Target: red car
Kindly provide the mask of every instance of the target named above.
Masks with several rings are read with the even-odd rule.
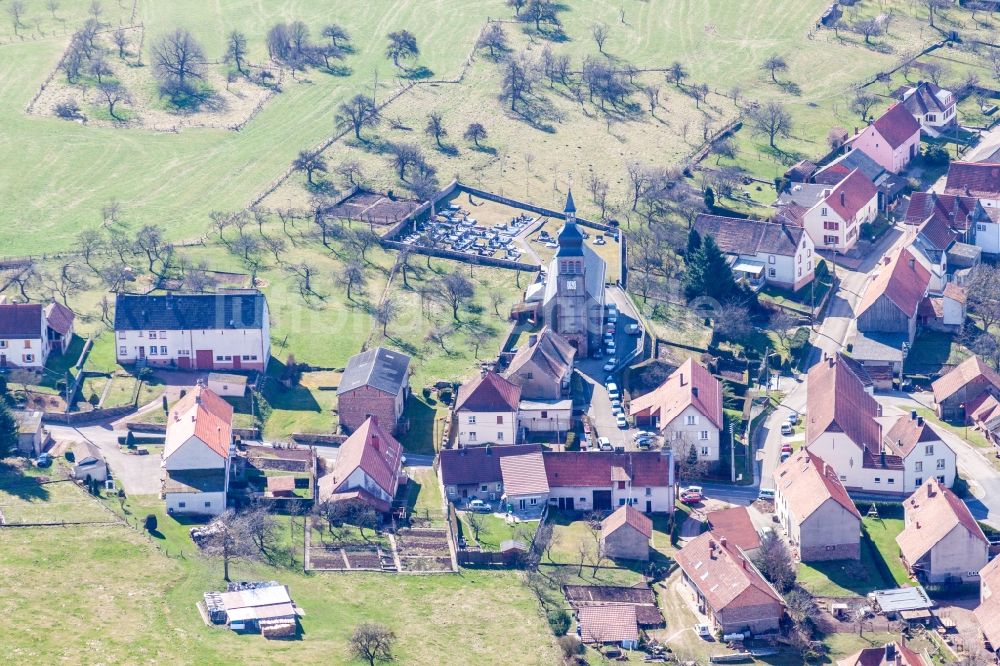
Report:
[[[793,451],[792,447],[789,443],[784,443],[781,448],[781,452],[783,453],[787,453],[791,454]]]
[[[700,487],[689,487],[681,492],[680,499],[681,503],[686,504],[695,504],[701,502],[704,498]]]

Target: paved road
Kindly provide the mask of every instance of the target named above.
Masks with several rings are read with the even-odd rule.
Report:
[[[115,431],[111,425],[96,425],[77,428],[69,426],[46,425],[52,436],[56,441],[89,441],[94,444],[102,451],[114,477],[129,495],[141,495],[158,494],[161,489],[161,457],[155,453],[144,456],[122,454],[116,438],[125,431]]]

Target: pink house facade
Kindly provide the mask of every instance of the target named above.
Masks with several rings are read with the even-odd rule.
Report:
[[[849,140],[847,146],[848,150],[860,149],[885,169],[897,174],[906,168],[919,152],[921,126],[906,108],[898,102],[856,136]]]

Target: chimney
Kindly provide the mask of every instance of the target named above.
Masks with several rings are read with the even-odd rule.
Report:
[[[889,265],[891,262],[891,258],[888,256],[884,256],[882,260],[883,265]]]
[[[720,542],[719,542],[721,547],[724,548],[727,546],[727,539],[724,535],[720,538]]]
[[[920,529],[920,521],[918,520],[916,521],[915,522],[915,527],[916,529]]]
[[[684,372],[680,373],[679,378],[680,386],[685,386],[685,381]]]
[[[537,342],[538,338],[537,334],[530,334],[528,340],[528,345],[531,346],[535,346]]]
[[[911,256],[908,261],[909,269],[913,270],[915,266],[915,259]]]
[[[711,539],[710,538],[709,543],[710,557],[715,558],[715,551],[717,546],[715,541]]]
[[[880,417],[883,415],[882,412],[882,406],[883,405],[879,404],[877,406],[877,416]]]
[[[917,414],[916,410],[911,410],[910,415],[911,420],[916,420],[917,418]]]
[[[885,657],[884,661],[891,663],[895,663],[895,659],[896,651],[894,643],[887,643],[884,648],[885,652]]]
[[[918,427],[922,427],[924,424],[924,419],[922,416],[918,416],[917,419],[917,423]]]
[[[376,451],[380,450],[380,443],[378,435],[373,434],[371,438],[371,442],[372,446]]]
[[[693,397],[697,398],[699,395],[699,391],[698,387],[692,387],[692,393]]]
[[[485,455],[490,456],[492,456],[493,453],[491,448],[489,444],[487,444],[485,448]]]
[[[827,360],[828,367],[833,368],[834,366],[834,359],[832,356],[828,356],[826,360]]]
[[[845,193],[842,190],[840,193],[840,204],[842,207],[846,206],[846,197]]]
[[[933,498],[935,493],[934,492],[933,483],[928,483],[927,486],[927,494],[928,498]]]
[[[880,451],[880,465],[884,468],[886,464],[886,454],[884,448]]]
[[[859,129],[856,125],[854,128],[854,134],[857,135],[858,135],[859,131]]]

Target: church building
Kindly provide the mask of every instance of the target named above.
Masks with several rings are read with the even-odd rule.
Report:
[[[585,242],[584,236],[575,219],[575,204],[570,190],[567,197],[565,208],[565,222],[557,236],[558,250],[548,266],[543,304],[544,321],[547,325],[571,344],[580,355],[588,356],[600,347],[605,309],[605,262]]]

